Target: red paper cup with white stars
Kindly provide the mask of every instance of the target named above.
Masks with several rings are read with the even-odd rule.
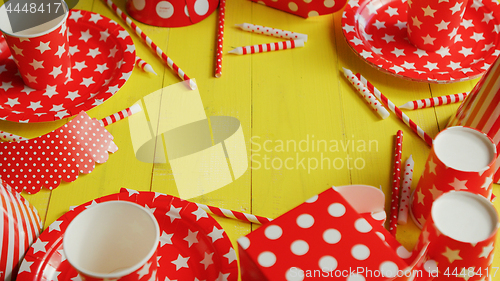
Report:
[[[158,222],[152,213],[137,203],[122,201],[112,201],[99,204],[82,212],[75,217],[68,226],[63,238],[63,248],[66,259],[79,273],[82,280],[90,281],[107,280],[132,281],[143,281],[156,280],[157,264],[157,250],[160,240],[160,230]]]
[[[445,48],[451,45],[457,40],[461,40],[460,36],[461,24],[468,0],[408,0],[407,21],[407,25],[408,37],[411,43],[418,48],[424,50],[437,50]]]
[[[492,140],[485,134],[475,129],[467,127],[456,126],[448,128],[440,132],[435,138],[422,175],[411,197],[411,214],[414,221],[421,229],[430,215],[433,202],[441,195],[449,191],[465,191],[481,195],[490,201],[492,194],[493,172],[494,172],[496,156],[496,148]]]
[[[469,192],[457,191],[450,191],[440,196],[434,203],[429,218],[426,223],[415,247],[416,253],[427,245],[427,252],[423,266],[424,278],[415,278],[419,281],[431,279],[437,281],[445,280],[450,281],[472,281],[489,280],[496,272],[490,268],[493,261],[495,238],[498,228],[498,215],[493,205],[483,197]]]
[[[71,77],[71,60],[69,50],[69,37],[66,23],[69,12],[69,9],[65,1],[61,1],[60,9],[64,9],[64,14],[55,19],[44,24],[17,32],[13,32],[11,25],[15,26],[16,22],[0,21],[0,28],[8,45],[19,72],[25,84],[34,89],[40,90],[45,89],[49,86],[55,86],[63,84]],[[26,14],[26,17],[35,17],[44,14],[40,12]],[[21,17],[16,20],[23,20]]]

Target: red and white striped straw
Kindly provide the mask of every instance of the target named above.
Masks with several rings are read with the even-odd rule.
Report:
[[[403,130],[398,130],[396,137],[394,164],[392,184],[391,208],[390,212],[389,227],[390,233],[394,236],[396,236],[397,228],[398,216],[399,192],[400,181],[401,163],[402,148],[403,136]]]
[[[226,0],[220,0],[219,9],[219,19],[218,26],[217,45],[216,64],[215,77],[217,78],[221,77],[222,73],[223,48],[224,35],[225,13],[225,8]]]
[[[411,154],[405,163],[405,167],[401,193],[399,206],[398,221],[399,224],[403,225],[407,223],[409,206],[410,195],[411,191],[411,187],[413,176],[414,161]]]
[[[345,76],[349,81],[355,87],[357,91],[380,117],[383,119],[387,118],[390,114],[376,98],[371,93],[366,87],[350,70],[343,68],[343,71]]]
[[[134,104],[134,105],[119,112],[113,114],[98,121],[104,126],[107,126],[123,119],[141,111],[142,111],[142,108],[138,105],[140,104]]]
[[[286,41],[264,44],[250,46],[238,47],[228,52],[229,53],[240,55],[259,53],[282,50],[304,47],[304,40],[289,40],[291,41]]]
[[[242,23],[244,24],[237,24],[236,26],[245,31],[253,32],[255,33],[262,34],[275,37],[296,40],[300,39],[307,43],[308,38],[308,35],[279,29],[257,25],[246,23]]]
[[[223,217],[235,219],[246,222],[261,224],[263,224],[272,221],[272,219],[245,213],[216,207],[204,205],[205,204],[196,203],[196,206],[197,205],[208,213]]]
[[[136,60],[135,61],[136,65],[140,67],[143,71],[155,74],[156,76],[157,74],[152,67],[152,66],[142,59],[140,57],[136,56]]]
[[[401,110],[376,88],[368,81],[361,75],[358,73],[355,75],[360,79],[363,84],[365,84],[370,91],[387,107],[401,120],[415,132],[422,139],[430,146],[432,146],[433,139],[426,133],[425,133],[421,127],[420,127],[405,114]]]
[[[12,141],[12,142],[28,140],[28,138],[27,138],[10,133],[3,131],[0,130],[0,140],[3,141]]]
[[[153,42],[151,38],[146,35],[137,25],[110,0],[101,0],[105,1],[108,6],[124,21],[125,21],[128,26],[133,29],[140,38],[168,65],[171,69],[175,71],[182,80],[189,80],[189,84],[191,89],[196,89],[197,87],[196,83],[188,77],[189,76],[183,72],[163,51]]]
[[[470,92],[466,92],[458,94],[441,96],[437,97],[418,100],[408,102],[398,108],[403,109],[409,109],[411,110],[424,108],[428,107],[437,106],[456,103],[462,101],[466,98],[469,93]]]

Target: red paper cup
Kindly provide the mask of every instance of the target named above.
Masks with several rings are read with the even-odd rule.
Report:
[[[68,7],[65,1],[61,1],[62,4],[60,8],[64,10],[64,14],[53,20],[41,25],[17,32],[13,32],[11,25],[15,25],[17,20],[23,20],[22,18],[13,19],[11,24],[6,16],[5,7],[8,3],[4,4],[0,21],[0,28],[5,38],[18,69],[25,84],[34,89],[41,90],[51,86],[62,84],[70,78],[71,70],[71,63],[69,49],[68,33],[66,23],[69,11]],[[36,13],[28,14],[25,17],[34,17],[42,15],[44,13]]]
[[[415,190],[412,195],[410,212],[414,221],[421,229],[430,213],[433,202],[442,194],[449,191],[466,191],[481,195],[489,200],[492,194],[492,179],[495,166],[496,152],[496,148],[491,139],[485,134],[477,130],[471,128],[458,126],[445,129],[437,135],[434,141],[422,175]]]
[[[452,116],[447,126],[468,126],[479,130],[487,134],[495,142],[498,151],[500,148],[500,85],[498,81],[500,78],[500,60],[497,59],[463,102],[458,109],[457,113]],[[494,182],[500,183],[500,160],[497,158],[494,176]]]
[[[414,279],[420,281],[424,280],[469,281],[488,280],[495,273],[491,271],[491,264],[493,260],[495,238],[498,228],[498,215],[492,204],[482,196],[468,192],[451,191],[442,195],[434,202],[430,216],[426,223],[415,247],[415,252],[419,252],[428,245],[426,261],[423,265],[421,277]]]
[[[460,31],[460,24],[464,15],[468,0],[449,0],[445,1],[439,0],[408,0],[407,25],[408,37],[411,43],[418,48],[424,50],[437,50],[445,48],[453,44],[456,36]]]
[[[0,62],[1,62],[5,59],[6,59],[11,55],[10,52],[9,48],[6,41],[5,40],[2,34],[0,34]]]
[[[41,221],[35,208],[26,201],[20,194],[13,192],[9,186],[0,178],[0,234],[0,244],[3,248],[0,252],[0,280],[15,280],[18,272],[20,263],[33,242],[38,237],[41,226]]]
[[[124,201],[111,201],[101,203],[82,212],[73,219],[66,230],[63,240],[63,248],[67,260],[79,273],[83,280],[92,281],[103,280],[138,281],[156,280],[157,264],[157,249],[160,235],[158,223],[153,214],[138,204]]]

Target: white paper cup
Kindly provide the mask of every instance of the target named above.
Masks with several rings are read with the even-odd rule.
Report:
[[[105,280],[109,279],[130,280],[148,280],[156,275],[156,256],[159,239],[159,226],[157,221],[151,213],[141,206],[135,203],[120,201],[111,201],[101,203],[82,212],[73,219],[66,230],[63,239],[63,247],[66,258],[69,262],[79,273],[83,280]]]

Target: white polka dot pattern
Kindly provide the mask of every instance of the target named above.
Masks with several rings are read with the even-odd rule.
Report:
[[[2,143],[0,151],[0,176],[18,192],[25,191],[30,194],[37,193],[43,186],[51,190],[59,186],[61,180],[71,182],[77,179],[79,173],[87,174],[93,171],[96,163],[105,163],[108,159],[108,152],[115,152],[117,148],[113,141],[113,137],[101,124],[98,120],[90,118],[85,112],[81,112],[78,116],[63,126],[45,135],[33,139],[17,142]]]
[[[335,189],[329,189],[317,196],[244,237],[239,239],[240,249],[240,263],[242,270],[242,280],[259,280],[265,276],[273,276],[273,280],[314,280],[307,275],[315,271],[325,274],[339,272],[359,267],[365,270],[382,271],[388,276],[398,273],[398,269],[403,269],[408,267],[406,260],[397,254],[407,255],[395,250],[401,245],[383,227],[378,220],[373,219],[370,213],[360,215],[353,208]],[[353,274],[342,276],[336,279],[344,281],[371,281],[380,280],[380,277],[366,275],[361,272],[353,272]]]
[[[274,0],[251,0],[251,1],[277,9],[293,14],[300,16],[305,18],[333,13],[343,8],[347,1],[345,0],[337,0],[339,1],[331,0]]]

